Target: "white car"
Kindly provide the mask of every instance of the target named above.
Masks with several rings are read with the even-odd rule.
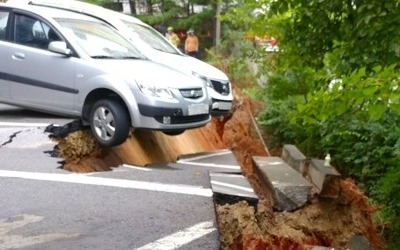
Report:
[[[211,115],[221,115],[229,113],[232,107],[233,96],[231,84],[227,75],[218,69],[202,61],[184,54],[174,46],[161,34],[151,26],[132,16],[114,11],[95,5],[74,0],[28,0],[27,2],[32,5],[50,6],[55,8],[66,9],[82,13],[98,18],[110,24],[126,36],[128,36],[145,57],[155,62],[170,66],[187,74],[194,75],[201,79],[207,87],[208,92],[211,98]],[[14,2],[26,2],[22,0],[8,0]]]
[[[133,45],[131,41],[111,26],[99,19],[80,13],[46,7],[21,4],[0,3],[0,102],[43,112],[72,117],[80,118],[83,124],[90,127],[95,138],[102,145],[107,147],[119,145],[125,141],[131,128],[157,130],[170,134],[179,134],[187,129],[205,126],[210,120],[210,98],[203,83],[197,77],[188,75],[174,69],[147,59]]]

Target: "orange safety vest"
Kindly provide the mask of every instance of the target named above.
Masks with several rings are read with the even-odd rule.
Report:
[[[197,36],[193,35],[193,36],[188,35],[185,42],[185,52],[191,52],[198,51],[199,43]]]

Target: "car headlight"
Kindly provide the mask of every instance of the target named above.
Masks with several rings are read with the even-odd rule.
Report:
[[[170,100],[175,99],[172,93],[168,88],[164,87],[162,87],[151,84],[137,83],[142,93],[149,96],[162,99],[168,99]]]
[[[192,74],[197,77],[202,81],[204,85],[208,87],[212,87],[212,85],[210,81],[207,77],[204,76],[199,74],[199,73],[193,71]]]

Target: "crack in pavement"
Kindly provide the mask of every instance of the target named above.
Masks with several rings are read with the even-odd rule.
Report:
[[[10,134],[9,140],[0,145],[0,148],[8,144],[12,143],[13,139],[20,133],[23,131],[18,131],[16,132],[11,135]]]

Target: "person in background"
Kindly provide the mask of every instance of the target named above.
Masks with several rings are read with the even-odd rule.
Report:
[[[168,27],[167,32],[168,30],[168,37],[167,37],[170,42],[176,47],[178,47],[180,42],[180,39],[176,33],[174,32],[173,27],[169,26],[171,27]]]
[[[272,47],[276,45],[277,43],[277,42],[276,38],[272,37],[271,36],[270,43]]]
[[[185,41],[185,48],[184,46],[185,53],[192,57],[199,58],[198,50],[199,48],[199,42],[197,37],[194,33],[194,31],[193,29],[189,29],[187,32],[188,35]]]

